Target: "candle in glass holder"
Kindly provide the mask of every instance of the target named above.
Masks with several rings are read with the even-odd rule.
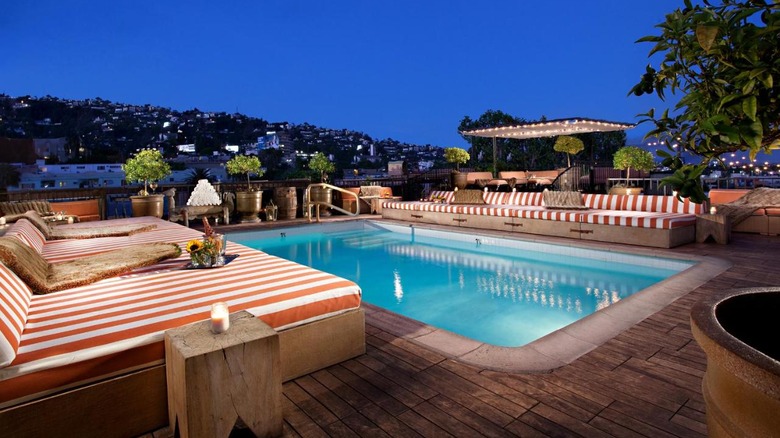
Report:
[[[457,192],[458,191],[458,187],[456,187],[458,186],[454,187],[454,191]]]
[[[712,206],[710,209],[710,214],[716,214],[717,212],[717,210],[715,206]]]
[[[67,223],[69,224],[73,224],[74,222],[74,218],[71,216],[67,218]]]
[[[211,331],[216,334],[222,333],[228,330],[230,324],[229,315],[229,309],[227,303],[223,302],[217,302],[212,304],[211,311]]]
[[[4,217],[0,217],[0,226],[2,226],[6,225],[6,218]]]
[[[484,193],[488,193],[488,189],[486,186],[484,189]]]

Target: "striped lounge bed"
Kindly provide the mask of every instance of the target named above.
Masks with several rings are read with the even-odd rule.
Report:
[[[240,257],[220,269],[182,270],[189,260],[186,251],[182,256],[93,284],[44,295],[36,295],[12,272],[0,262],[0,401],[0,427],[3,436],[133,436],[163,427],[168,423],[163,338],[165,330],[208,318],[211,302],[226,301],[232,312],[246,309],[279,332],[283,376],[285,381],[361,354],[365,350],[361,290],[353,282],[228,241],[227,252]],[[49,262],[63,261],[143,242],[175,242],[183,247],[189,239],[202,237],[200,232],[166,221],[148,217],[103,222],[99,224],[121,223],[154,224],[156,229],[124,237],[49,241],[25,218],[11,226],[4,235],[12,236],[38,250]],[[83,227],[91,224],[74,224],[67,227]]]
[[[416,222],[547,235],[589,240],[668,248],[692,242],[695,237],[696,215],[703,213],[702,205],[678,200],[673,196],[581,194],[583,209],[552,209],[545,206],[542,192],[489,192],[483,194],[484,204],[453,204],[454,192],[438,191],[431,194],[431,198],[440,198],[443,202],[400,202],[388,201],[383,206],[382,214],[384,218]]]

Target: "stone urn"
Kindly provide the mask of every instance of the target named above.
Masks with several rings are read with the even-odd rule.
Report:
[[[260,222],[258,215],[262,210],[262,191],[242,191],[236,192],[236,211],[238,211],[241,216],[240,221],[243,223],[251,223]]]
[[[780,287],[730,290],[705,299],[696,304],[691,311],[691,327],[693,336],[707,355],[707,366],[702,385],[703,396],[706,404],[708,432],[710,437],[766,437],[780,435],[780,346],[778,325],[777,321],[780,316]]]
[[[311,202],[318,202],[328,204],[333,204],[333,198],[332,189],[328,187],[315,186],[310,188],[309,196]],[[330,208],[324,205],[320,205],[320,216],[331,216]],[[312,214],[316,217],[316,205],[314,211]]]
[[[161,193],[160,195],[130,196],[133,217],[153,216],[158,218],[162,218],[164,211],[164,197]]]
[[[611,187],[608,194],[613,195],[639,195],[643,193],[643,188],[639,187]]]
[[[467,178],[467,173],[465,172],[454,171],[451,175],[451,184],[453,188],[457,187],[460,191],[461,190],[465,189],[468,183]]]

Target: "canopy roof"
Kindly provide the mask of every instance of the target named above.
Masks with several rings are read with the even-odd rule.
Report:
[[[544,121],[511,126],[503,126],[463,131],[460,133],[468,136],[509,138],[522,139],[557,136],[594,132],[600,132],[626,130],[634,127],[635,125],[631,124],[584,118],[569,118]]]

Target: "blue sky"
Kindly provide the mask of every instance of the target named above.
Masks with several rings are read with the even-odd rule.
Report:
[[[143,1],[123,2],[49,0],[5,2],[0,19],[0,93],[12,95],[54,96],[77,99],[96,97],[133,104],[153,104],[180,110],[236,111],[271,121],[307,122],[326,127],[357,129],[375,137],[442,146],[466,145],[456,128],[465,114],[477,119],[486,109],[496,109],[530,120],[579,116],[626,122],[637,122],[635,115],[653,107],[666,107],[654,97],[627,96],[628,90],[638,81],[648,61],[649,44],[634,44],[639,37],[655,33],[654,26],[669,12],[682,5],[682,0],[502,1],[331,1]],[[648,128],[629,130],[629,139],[640,138]]]

